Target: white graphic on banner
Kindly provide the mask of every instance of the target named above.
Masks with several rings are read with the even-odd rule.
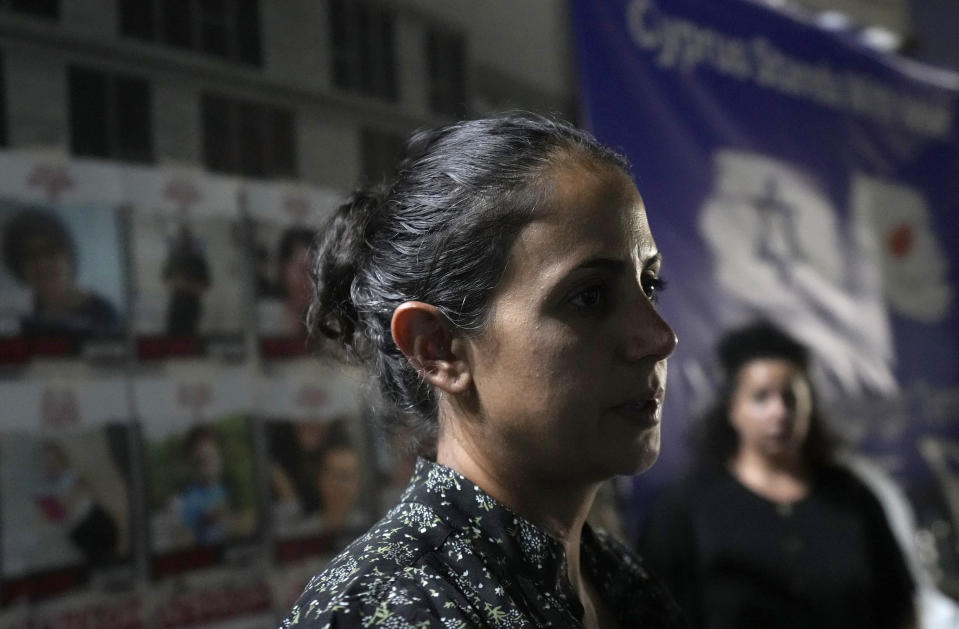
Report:
[[[948,262],[929,224],[929,211],[923,198],[917,190],[895,183],[864,176],[858,176],[853,180],[851,204],[855,220],[857,238],[865,252],[869,253],[882,272],[884,296],[891,308],[899,315],[924,323],[937,323],[949,314],[953,300],[953,291],[947,280]]]
[[[837,222],[835,209],[813,180],[792,166],[760,155],[722,150],[715,155],[716,166],[713,191],[707,199],[700,215],[700,232],[712,252],[721,289],[750,308],[788,326],[790,332],[815,350],[828,376],[828,383],[847,393],[895,393],[897,386],[892,373],[894,359],[891,335],[877,270],[847,243]]]

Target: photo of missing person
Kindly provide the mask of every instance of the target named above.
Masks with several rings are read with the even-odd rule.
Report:
[[[290,225],[283,228],[263,222],[256,222],[253,227],[257,274],[256,281],[259,322],[258,326],[261,336],[280,336],[298,338],[306,338],[305,318],[306,311],[312,296],[312,288],[309,277],[309,253],[316,231],[304,225]]]
[[[162,278],[169,291],[169,298],[166,317],[166,332],[170,335],[196,335],[203,307],[203,297],[210,287],[211,281],[210,270],[205,253],[188,225],[183,224],[169,243],[169,253],[162,270]]]
[[[74,339],[119,336],[124,332],[124,318],[117,306],[122,303],[122,269],[118,227],[115,212],[106,208],[86,208],[69,211],[32,205],[26,206],[0,201],[0,228],[3,266],[0,276],[0,335],[31,337],[68,337]]]
[[[131,214],[132,254],[134,262],[134,327],[138,336],[173,336],[205,337],[241,334],[243,326],[244,255],[238,222],[224,216],[186,216],[138,208]]]
[[[2,525],[3,577],[9,588],[10,582],[38,574],[78,568],[85,573],[100,568],[117,565],[129,560],[131,544],[131,510],[129,498],[129,458],[127,454],[127,428],[119,425],[107,426],[55,438],[4,432],[0,437],[0,519]],[[29,592],[31,596],[43,593]]]
[[[333,420],[267,421],[267,437],[270,461],[270,479],[273,525],[276,537],[281,540],[325,536],[329,543],[328,550],[335,552],[352,539],[370,523],[361,500],[364,481],[363,461],[350,429],[356,418],[343,417]]]
[[[191,475],[186,484],[175,496],[176,509],[180,516],[180,522],[192,533],[194,542],[201,547],[223,543],[227,537],[227,518],[229,511],[229,496],[223,475],[222,449],[215,431],[205,427],[197,427],[189,432],[184,442],[184,448],[191,467]]]
[[[197,425],[146,444],[146,459],[150,510],[151,548],[154,555],[197,548],[220,546],[252,538],[258,530],[256,482],[252,443],[249,422],[245,415],[229,415],[216,421]]]
[[[47,521],[67,527],[67,536],[87,564],[96,565],[107,561],[115,555],[118,538],[118,527],[115,519],[105,509],[92,492],[86,481],[78,474],[64,448],[51,439],[38,445],[36,452],[40,476],[35,492],[35,504]]]

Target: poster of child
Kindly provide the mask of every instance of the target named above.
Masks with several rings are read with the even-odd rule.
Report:
[[[114,208],[102,206],[74,207],[22,203],[0,198],[0,257],[3,263],[0,269],[0,337],[67,337],[74,340],[122,336],[124,332],[124,296],[125,270],[122,259],[119,217]]]
[[[133,171],[128,185],[138,201],[131,209],[130,232],[133,267],[133,327],[137,337],[164,340],[188,338],[201,339],[241,338],[245,322],[245,293],[247,260],[239,221],[238,184],[230,179],[189,175],[177,176],[156,171],[145,172]],[[140,356],[149,358],[162,357],[164,352],[161,346],[154,356]],[[196,343],[196,353],[202,352],[204,344]]]
[[[122,383],[114,380],[86,381],[79,379],[69,382],[30,381],[0,384],[4,404],[0,408],[0,529],[2,540],[3,603],[8,603],[21,598],[38,599],[81,587],[97,574],[132,569],[131,560],[133,543],[131,495],[130,432],[122,414],[128,414]]]
[[[248,538],[256,531],[255,496],[256,482],[253,472],[253,451],[248,420],[245,415],[229,415],[149,443],[147,447],[147,462],[153,545],[155,552],[163,552],[218,545]]]
[[[244,187],[244,212],[249,220],[254,259],[258,334],[263,339],[287,338],[299,343],[299,349],[305,349],[305,315],[312,293],[309,275],[309,251],[320,224],[337,206],[341,195],[330,190],[285,184],[256,183]],[[267,343],[263,346],[268,357],[275,357],[268,349],[280,345]]]
[[[177,376],[140,377],[135,382],[136,399],[143,427],[143,459],[145,467],[150,536],[149,543],[154,575],[158,577],[212,566],[225,560],[230,548],[254,541],[260,532],[259,498],[249,401],[250,377],[246,370],[217,368],[205,364],[194,373],[184,368],[178,369]]]

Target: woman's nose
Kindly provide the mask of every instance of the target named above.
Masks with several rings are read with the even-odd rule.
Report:
[[[637,300],[636,307],[630,309],[626,316],[627,320],[626,353],[629,360],[635,361],[651,358],[657,361],[665,359],[672,354],[676,347],[678,339],[674,331],[657,310],[649,299],[644,296]]]
[[[773,418],[780,419],[787,418],[791,415],[792,407],[787,397],[783,395],[773,395],[771,399]]]

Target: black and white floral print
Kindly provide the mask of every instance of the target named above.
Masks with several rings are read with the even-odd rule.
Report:
[[[565,554],[559,542],[491,497],[470,481],[447,467],[421,459],[401,501],[378,523],[333,560],[323,572],[312,579],[282,625],[283,629],[372,627],[388,629],[461,628],[580,627],[583,609],[566,576]],[[608,535],[587,525],[582,534],[582,561],[584,571],[624,627],[664,628],[681,626],[679,611],[659,583],[647,574],[639,560],[626,547]]]

